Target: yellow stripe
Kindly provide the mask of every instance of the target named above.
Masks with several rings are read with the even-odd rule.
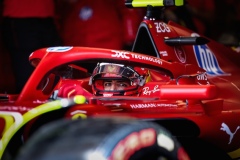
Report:
[[[184,0],[175,0],[175,6],[180,6],[184,5]]]
[[[147,7],[147,5],[152,5],[153,7],[160,6],[165,6],[163,4],[163,0],[133,0],[132,2],[132,6],[135,7]]]
[[[18,121],[13,121],[13,116],[11,120],[9,117],[12,116],[11,113],[5,116],[6,115],[0,115],[1,118],[2,116],[5,120],[6,125],[4,131],[5,131],[2,136],[2,139],[0,139],[0,160],[7,145],[15,133],[24,125],[31,120],[38,116],[48,112],[60,109],[63,107],[64,107],[75,104],[84,104],[86,100],[85,97],[81,96],[75,96],[73,100],[75,102],[71,103],[72,100],[70,99],[64,99],[53,101],[43,104],[40,105],[30,110],[23,115],[21,117],[20,113],[16,112],[14,113],[16,113],[20,116]],[[88,116],[84,115],[78,116],[78,117],[85,118]],[[73,117],[76,118],[78,118],[77,117]]]
[[[164,6],[164,0],[133,0],[132,2],[132,6],[135,7],[147,7],[147,5],[150,5],[154,7],[159,7]],[[176,6],[180,6],[184,5],[184,0],[176,0],[174,1],[175,5]]]
[[[146,83],[151,81],[152,80],[151,77],[150,71],[148,69],[148,75],[146,81]]]
[[[87,117],[87,115],[82,113],[77,113],[79,114],[76,114],[72,116],[72,120],[81,119],[86,119]]]
[[[61,102],[58,100],[55,101],[46,103],[34,108],[23,115],[23,120],[24,118],[23,124],[24,124],[34,118],[40,115],[51,111],[56,110],[61,108]]]
[[[240,148],[236,150],[231,152],[228,152],[228,154],[232,159],[236,159],[240,157]]]
[[[0,115],[0,117],[4,118],[5,122],[4,131],[3,129],[3,134],[8,130],[6,129],[10,129],[8,128],[13,124],[14,120],[12,116],[10,115]]]
[[[19,124],[15,122],[11,126],[7,126],[9,127],[3,135],[1,141],[0,140],[1,145],[0,150],[0,160],[1,158],[3,153],[7,145],[13,136],[21,127],[34,118],[40,115],[51,111],[56,110],[61,108],[61,101],[57,100],[55,101],[50,102],[40,105],[37,107],[29,111],[23,115],[23,122]]]

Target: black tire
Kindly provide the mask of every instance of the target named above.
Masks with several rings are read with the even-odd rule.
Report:
[[[178,137],[178,141],[181,143],[185,150],[188,154],[191,160],[232,160],[232,158],[224,151],[218,147],[203,140],[196,137],[195,138],[193,137]]]
[[[36,134],[32,136],[22,149],[16,160],[91,160],[99,160],[103,159],[114,160],[118,159],[125,160],[156,160],[162,158],[173,160],[182,159],[188,159],[188,157],[184,150],[177,141],[167,130],[156,124],[151,122],[145,122],[132,119],[118,118],[91,118],[84,120],[61,120],[44,126],[38,130]],[[94,158],[90,158],[87,156],[97,156]]]

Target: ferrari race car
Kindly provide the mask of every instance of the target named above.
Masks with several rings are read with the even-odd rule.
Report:
[[[25,159],[59,159],[65,157],[65,159],[73,159],[75,153],[84,155],[93,148],[102,153],[101,157],[107,159],[135,159],[157,159],[161,156],[170,159],[240,159],[240,80],[240,54],[221,44],[170,21],[166,23],[161,18],[162,7],[183,5],[183,1],[179,0],[173,1],[169,0],[157,1],[127,0],[125,4],[129,7],[147,7],[146,15],[140,25],[133,47],[131,51],[68,46],[44,48],[34,51],[29,58],[30,63],[36,67],[21,93],[17,95],[1,94],[0,111],[0,129],[1,133],[0,148],[0,159],[10,159],[14,158]],[[95,67],[99,62],[121,64],[147,72],[148,77],[146,81],[136,88],[138,94],[134,96],[130,95],[118,95],[104,94],[96,96],[92,87],[89,83]],[[76,92],[75,87],[81,88],[82,95],[69,96],[68,91]]]

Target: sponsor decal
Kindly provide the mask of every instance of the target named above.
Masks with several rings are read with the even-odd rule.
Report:
[[[74,47],[70,46],[66,46],[62,47],[53,47],[47,48],[46,52],[47,51],[48,52],[65,52],[70,50]]]
[[[209,83],[206,72],[203,73],[198,75],[197,75],[196,79],[198,84],[201,85],[205,85],[209,84]]]
[[[176,56],[181,63],[185,63],[186,61],[186,55],[184,51],[181,46],[175,46],[174,49]]]
[[[220,67],[218,63],[218,61],[215,55],[214,54],[207,45],[194,45],[193,47],[196,59],[197,59],[197,62],[200,67],[206,70],[207,74],[212,75],[230,75],[229,73],[225,73]],[[192,36],[198,36],[200,35],[196,35],[198,34],[193,33]]]
[[[118,51],[112,50],[112,52],[116,53],[111,56],[114,57],[121,58],[130,59],[129,55],[130,53],[122,51]]]
[[[113,95],[113,93],[103,93],[103,97],[112,97]]]
[[[166,23],[162,22],[156,22],[154,23],[156,28],[157,33],[160,33],[171,32],[170,28],[168,27]]]
[[[175,108],[179,106],[176,104],[171,104],[157,103],[145,103],[143,104],[130,104],[130,106],[132,109],[136,109],[149,108],[166,107],[170,107]]]
[[[155,87],[151,90],[150,91],[149,87],[144,87],[143,90],[143,95],[151,95],[151,93],[156,93],[154,92],[160,91],[159,86],[158,85],[154,86]]]
[[[168,56],[168,55],[167,51],[160,51],[160,53],[159,51],[160,55],[164,56]]]
[[[197,76],[197,80],[201,80],[199,81],[203,80],[207,81],[208,80],[207,77],[206,73],[203,73]]]
[[[119,58],[130,59],[130,58],[142,60],[148,61],[162,65],[160,64],[162,64],[162,60],[158,58],[148,56],[136,54],[131,53],[122,51],[112,50],[113,53],[115,53],[111,56],[114,57]]]
[[[158,64],[162,64],[162,61],[160,59],[152,57],[139,55],[135,54],[131,54],[132,58],[137,59],[144,60],[156,63]]]
[[[86,119],[87,117],[86,113],[88,112],[81,110],[76,110],[70,113],[71,117],[73,120],[78,119]]]
[[[234,137],[234,136],[236,133],[240,128],[240,126],[237,126],[237,127],[234,132],[231,131],[227,124],[223,123],[222,122],[220,130],[225,131],[223,132],[227,132],[225,133],[229,135],[229,140],[228,144],[231,144],[232,140]]]
[[[82,7],[79,13],[79,18],[84,21],[86,21],[90,19],[93,15],[93,9],[88,6],[83,6],[85,7]]]

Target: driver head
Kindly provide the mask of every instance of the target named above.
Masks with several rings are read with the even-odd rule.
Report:
[[[131,67],[120,64],[110,63],[98,63],[95,69],[94,70],[90,80],[90,85],[92,85],[92,87],[94,95],[99,96],[103,96],[108,97],[112,96],[133,95],[138,95],[141,88],[145,83],[146,77],[145,79],[146,76],[141,75]]]

